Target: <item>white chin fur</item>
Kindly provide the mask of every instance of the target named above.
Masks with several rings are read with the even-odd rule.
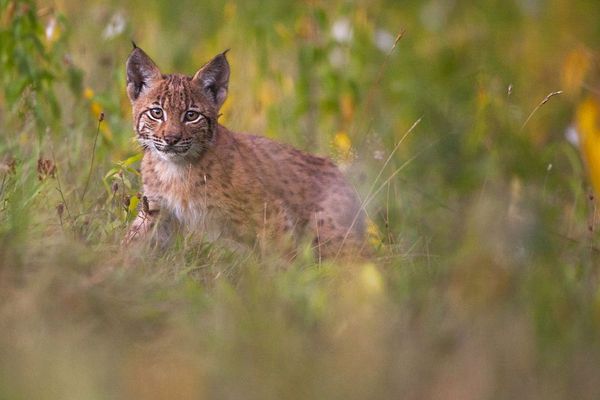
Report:
[[[189,160],[191,152],[189,150],[185,152],[181,153],[171,152],[167,152],[159,151],[158,149],[154,148],[153,149],[153,150],[159,157],[162,160],[174,163],[182,163]]]

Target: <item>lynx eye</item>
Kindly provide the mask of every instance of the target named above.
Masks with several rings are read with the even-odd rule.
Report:
[[[195,121],[199,119],[201,115],[198,111],[190,110],[189,110],[185,112],[184,117],[184,121],[187,122],[191,122]]]
[[[157,107],[150,109],[150,114],[152,118],[157,119],[159,120],[163,118],[163,111],[161,108]]]

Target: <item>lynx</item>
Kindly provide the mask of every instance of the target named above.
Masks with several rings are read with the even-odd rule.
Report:
[[[141,210],[127,232],[125,243],[149,236],[165,241],[178,226],[209,240],[223,238],[246,244],[259,243],[264,248],[275,249],[280,242],[292,252],[305,237],[312,241],[315,256],[322,258],[354,253],[362,247],[364,234],[364,217],[358,197],[338,169],[330,160],[304,152],[264,137],[232,132],[218,123],[219,111],[227,96],[230,71],[225,52],[218,55],[198,70],[193,77],[177,74],[163,74],[146,53],[135,45],[126,63],[127,93],[132,105],[134,128],[144,153],[141,168],[144,195]]]

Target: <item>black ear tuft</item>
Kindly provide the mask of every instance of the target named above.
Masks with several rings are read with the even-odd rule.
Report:
[[[135,42],[134,40],[131,40],[132,45],[134,50],[138,48],[138,47]]]
[[[134,48],[128,58],[126,65],[127,77],[127,90],[130,100],[133,101],[138,98],[141,93],[155,81],[161,78],[161,74],[160,71],[156,65],[145,53],[142,49],[138,47],[132,41]]]
[[[226,50],[212,59],[199,70],[195,74],[192,81],[200,86],[219,109],[221,107],[227,96],[229,78],[230,74],[230,69],[229,64],[226,58],[226,53],[230,50]]]

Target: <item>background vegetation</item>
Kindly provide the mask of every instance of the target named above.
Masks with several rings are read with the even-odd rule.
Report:
[[[0,399],[338,399],[393,398],[493,399],[497,398],[592,399],[600,398],[600,303],[597,205],[593,188],[600,189],[600,113],[599,92],[600,8],[596,0],[360,1],[87,1],[61,0],[42,2],[0,0]],[[192,72],[218,52],[231,47],[232,79],[221,122],[233,130],[259,133],[336,159],[361,193],[370,217],[369,240],[377,257],[365,264],[314,263],[308,249],[291,264],[253,254],[233,254],[219,244],[195,244],[182,237],[169,251],[121,251],[119,241],[137,206],[139,150],[133,139],[123,68],[134,38],[167,71]]]

